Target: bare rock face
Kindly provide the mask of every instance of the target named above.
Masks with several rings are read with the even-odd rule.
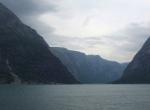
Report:
[[[123,75],[121,79],[115,82],[120,83],[150,83],[150,37],[145,43],[141,49],[135,56],[133,60],[128,66],[125,70]]]
[[[15,82],[22,83],[77,83],[76,79],[70,74],[66,68],[59,60],[59,59],[54,56],[49,49],[49,47],[42,37],[34,30],[27,26],[22,23],[17,16],[13,14],[10,10],[5,7],[4,5],[0,4],[0,83],[11,83]]]

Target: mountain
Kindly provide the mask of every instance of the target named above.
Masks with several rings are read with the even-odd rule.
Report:
[[[114,83],[134,83],[132,84],[137,83],[150,83],[150,37],[145,43],[139,52],[137,53],[132,61],[127,67],[124,72],[123,76],[117,81]]]
[[[56,47],[51,47],[51,52],[56,56],[57,56],[73,75],[77,79],[81,82],[84,83],[107,83],[115,80],[120,78],[122,74],[123,71],[127,65],[125,62],[125,64],[121,64],[113,61],[109,61],[104,59],[97,55],[86,55],[83,53],[75,51],[68,50],[64,48]]]
[[[71,74],[58,58],[53,55],[50,50],[48,45],[44,40],[36,31],[22,23],[16,15],[14,14],[2,4],[0,2],[0,83],[6,83],[4,84],[13,83],[42,83],[46,84],[55,83],[78,83],[78,82]]]

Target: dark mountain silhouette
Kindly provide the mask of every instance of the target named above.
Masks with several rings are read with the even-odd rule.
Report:
[[[49,47],[42,37],[34,30],[29,27],[25,25],[20,21],[16,15],[15,15],[8,9],[2,4],[0,4],[0,83],[49,83],[75,83],[79,82],[69,73],[67,69],[61,62],[61,61],[50,52]]]
[[[125,70],[123,75],[121,79],[117,81],[114,82],[117,83],[134,83],[132,84],[137,83],[150,83],[150,37],[145,43],[141,49],[135,56],[131,63],[129,64]]]
[[[68,50],[64,48],[55,47],[51,47],[51,50],[53,54],[57,56],[68,69],[75,77],[77,79],[81,82],[84,83],[107,83],[116,80],[120,78],[123,72],[123,71],[127,65],[127,63],[121,64],[113,61],[109,61],[104,59],[97,55],[86,55],[83,53],[75,51]]]

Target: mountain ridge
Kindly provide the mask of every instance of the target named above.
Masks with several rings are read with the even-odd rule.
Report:
[[[57,47],[52,47],[50,48],[52,53],[59,58],[62,62],[75,77],[77,79],[81,82],[84,83],[107,83],[120,78],[125,67],[126,67],[127,63],[123,64],[121,64],[115,61],[111,61],[104,59],[98,55],[87,55],[81,52],[76,51],[72,50],[69,50],[65,48]]]
[[[57,57],[52,54],[47,43],[45,41],[37,32],[28,26],[22,23],[20,19],[13,13],[1,3],[0,4],[0,55],[0,83],[14,83],[12,82],[17,79],[13,79],[18,77],[21,81],[21,83],[43,83],[47,84],[54,83],[78,83],[78,82],[61,62]]]
[[[137,53],[133,59],[131,63],[129,63],[129,64],[125,70],[123,76],[122,75],[121,79],[118,80],[113,83],[126,83],[130,84],[134,83],[132,84],[141,83],[150,83],[150,62],[149,64],[150,60],[150,36],[146,41],[142,47]]]

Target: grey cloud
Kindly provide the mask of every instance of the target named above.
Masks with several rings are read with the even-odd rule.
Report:
[[[123,30],[117,33],[119,33],[118,36],[116,32],[116,35],[119,40],[116,41],[120,42],[121,42],[120,44],[122,45],[118,45],[118,48],[121,49],[121,48],[125,50],[123,51],[128,51],[137,52],[146,40],[150,35],[150,25],[136,24],[132,24]],[[115,43],[116,45],[116,47],[118,43],[117,42]],[[120,34],[121,32],[121,36]],[[112,40],[114,40],[113,38]],[[121,38],[123,39],[120,39]]]
[[[0,0],[0,2],[4,4],[5,5],[19,16],[19,17],[28,16],[33,15],[31,16],[45,12],[52,11],[56,11],[57,9],[57,7],[53,4],[48,4],[45,2],[41,0]]]
[[[80,37],[69,37],[57,35],[53,34],[54,28],[42,23],[43,22],[38,21],[37,16],[44,13],[50,12],[54,12],[58,11],[58,7],[51,3],[52,4],[48,4],[43,0],[0,0],[5,5],[19,16],[22,20],[25,23],[36,29],[47,41],[51,46],[60,46],[75,50],[83,50],[87,48],[99,48],[98,46],[110,47],[114,49],[113,54],[115,59],[115,56],[119,58],[119,56],[123,56],[126,57],[126,55],[130,54],[134,54],[138,51],[145,41],[150,35],[150,25],[141,24],[137,23],[133,23],[128,26],[125,28],[117,32],[110,34],[110,35],[90,37],[85,37],[83,38],[79,36]],[[87,18],[83,24],[85,27],[90,21],[90,16]],[[48,0],[51,1],[53,0]],[[111,50],[106,50],[109,51]],[[126,59],[128,58],[123,58]]]
[[[148,26],[149,25],[137,24],[132,24],[123,29],[110,35],[103,36],[91,37],[88,43],[90,44],[88,45],[102,45],[109,46],[113,48],[118,52],[124,51],[125,52],[129,52],[136,53],[144,43],[146,40],[150,35],[150,25]]]
[[[86,43],[84,38],[76,37],[69,37],[57,35],[52,34],[50,38],[49,36],[47,39],[48,42],[51,42],[51,46],[55,46],[64,47],[74,50],[80,50],[84,49],[87,45],[87,43]]]
[[[93,16],[87,16],[82,25],[85,27],[86,26],[89,24]]]
[[[51,2],[49,2],[53,0],[49,0],[48,4],[46,1],[47,0],[43,1],[45,0],[0,0],[0,2],[4,4],[6,6],[12,11],[26,24],[37,30],[38,32],[39,33],[45,37],[51,33],[55,30],[54,28],[49,26],[38,20],[38,16],[39,16],[44,13],[51,12],[56,12],[58,10],[56,5],[55,5]]]
[[[108,51],[112,51],[112,55],[111,53],[110,56],[117,57],[120,61],[123,57],[125,61],[131,59],[128,57],[132,57],[135,53],[136,54],[138,50],[139,50],[146,40],[150,35],[150,25],[138,24],[130,24],[130,25],[123,29],[117,32],[110,35],[103,36],[87,37],[83,38],[79,37],[68,37],[60,36],[55,37],[55,41],[58,43],[55,45],[60,46],[67,47],[71,49],[78,50],[83,50],[87,48],[93,48],[93,49],[101,47],[101,46],[106,47],[110,47],[114,50],[105,50]],[[100,49],[99,51],[101,51]]]

